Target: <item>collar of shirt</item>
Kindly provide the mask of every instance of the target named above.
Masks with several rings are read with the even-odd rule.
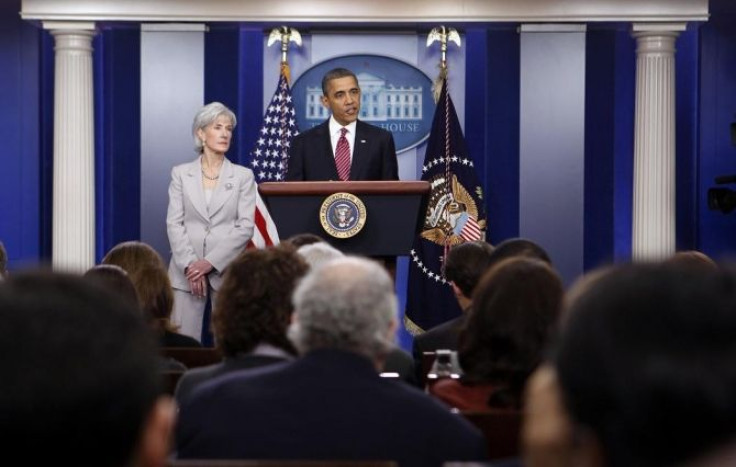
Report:
[[[334,116],[330,116],[329,123],[329,129],[333,154],[334,157],[336,146],[340,136],[340,131],[343,126],[338,123],[334,118]],[[357,126],[357,121],[355,121],[345,126],[348,130],[345,136],[348,141],[350,150],[350,157],[352,162],[354,152],[355,134]]]

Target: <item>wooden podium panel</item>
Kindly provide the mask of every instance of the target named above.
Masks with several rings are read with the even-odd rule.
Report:
[[[280,238],[285,239],[295,234],[308,232],[318,235],[335,247],[346,253],[373,257],[380,256],[407,256],[419,227],[418,223],[423,195],[429,192],[429,183],[425,181],[356,181],[354,182],[268,182],[259,184],[259,191],[278,229]],[[349,193],[358,197],[366,206],[366,221],[362,230],[353,237],[344,239],[336,238],[326,233],[320,222],[320,208],[323,202],[328,196],[341,192]]]

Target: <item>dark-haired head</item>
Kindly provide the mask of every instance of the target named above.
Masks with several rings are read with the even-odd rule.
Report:
[[[288,238],[281,243],[293,245],[292,246],[297,249],[302,246],[316,243],[320,243],[326,241],[321,237],[312,233],[299,233],[301,234],[296,234]]]
[[[543,247],[531,240],[523,238],[512,238],[507,239],[496,245],[493,255],[493,264],[512,257],[525,257],[538,259],[548,264],[552,264],[550,257]]]
[[[322,80],[321,85],[323,91],[323,95],[326,96],[328,95],[329,82],[336,79],[347,77],[352,77],[355,81],[355,83],[359,83],[357,77],[351,70],[344,68],[334,68],[325,73]]]
[[[138,297],[134,286],[126,271],[118,266],[110,264],[101,264],[93,267],[84,273],[84,277],[88,280],[96,284],[103,286],[113,293],[119,296],[122,300],[126,300],[132,306],[137,309],[139,308]]]
[[[140,314],[126,301],[84,278],[43,272],[18,274],[0,288],[0,354],[4,357],[2,389],[0,393],[0,433],[4,446],[4,455],[30,465],[48,465],[63,462],[81,465],[116,466],[133,465],[143,439],[145,429],[159,400],[159,382],[156,345]]]
[[[736,435],[736,339],[736,276],[732,272],[668,265],[638,264],[618,267],[597,280],[572,303],[556,354],[555,361],[563,397],[572,419],[579,429],[593,434],[607,466],[681,465],[732,442]]]
[[[223,283],[218,293],[218,298],[212,320],[217,345],[225,356],[231,356],[252,351],[260,343],[266,343],[295,354],[295,349],[285,334],[291,318],[292,310],[291,296],[300,278],[306,274],[309,268],[305,261],[288,245],[260,250],[247,250],[231,262],[225,274]]]
[[[491,245],[483,241],[475,241],[462,243],[454,246],[449,251],[444,268],[444,274],[447,280],[453,282],[465,297],[471,297],[476,286],[482,276],[488,269],[491,263],[492,254],[494,249]]]
[[[473,306],[466,324],[461,332],[459,346],[459,359],[465,374],[465,382],[491,382],[500,388],[491,399],[490,405],[519,407],[524,382],[541,361],[546,346],[559,316],[563,294],[563,287],[560,278],[548,264],[540,260],[528,258],[510,258],[491,268],[480,281],[473,296]]]

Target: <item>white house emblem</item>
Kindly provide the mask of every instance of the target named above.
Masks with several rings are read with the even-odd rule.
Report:
[[[331,195],[324,200],[320,209],[320,221],[323,228],[330,236],[337,238],[349,238],[358,234],[362,229],[365,224],[367,217],[367,213],[364,203],[356,196],[349,193],[340,192]]]

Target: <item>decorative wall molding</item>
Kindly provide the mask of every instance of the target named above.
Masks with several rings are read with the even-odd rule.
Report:
[[[504,0],[374,0],[370,2],[354,2],[347,7],[344,2],[335,0],[282,0],[269,2],[253,0],[22,0],[21,18],[28,20],[89,21],[146,21],[207,22],[229,21],[370,23],[479,22],[589,22],[612,21],[669,22],[708,21],[708,0],[516,0],[512,1]]]

